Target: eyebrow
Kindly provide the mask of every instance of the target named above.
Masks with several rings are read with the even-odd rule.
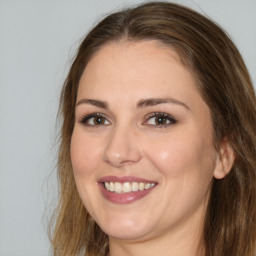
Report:
[[[107,102],[98,100],[90,99],[83,99],[79,100],[76,104],[76,106],[78,106],[82,104],[89,104],[100,108],[107,109],[108,109],[108,105]]]
[[[141,108],[145,107],[158,105],[161,104],[170,103],[179,105],[189,110],[189,107],[184,103],[176,99],[172,98],[150,98],[148,99],[144,99],[140,100],[137,104],[137,108]]]
[[[136,106],[137,108],[141,108],[163,104],[170,103],[179,105],[189,110],[189,107],[184,103],[176,99],[172,98],[151,98],[147,99],[142,99],[138,102]],[[76,104],[76,106],[78,106],[82,104],[89,104],[100,108],[107,109],[109,108],[109,106],[107,102],[99,100],[91,99],[80,99]]]

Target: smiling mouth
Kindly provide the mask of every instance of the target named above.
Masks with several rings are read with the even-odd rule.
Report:
[[[120,183],[122,182],[115,182],[111,181],[109,182],[103,182],[104,188],[108,191],[119,194],[122,194],[134,192],[147,190],[156,186],[156,183],[137,182],[126,182]]]
[[[158,183],[152,180],[148,180],[140,178],[133,176],[125,176],[121,177],[113,176],[107,176],[101,177],[98,181],[99,187],[102,194],[104,198],[113,203],[118,204],[129,204],[134,202],[145,197],[153,190],[154,190]]]

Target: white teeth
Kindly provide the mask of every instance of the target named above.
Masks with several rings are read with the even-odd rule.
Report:
[[[131,182],[133,183],[127,182],[122,183],[116,182],[104,182],[104,183],[106,190],[116,193],[128,193],[133,191],[133,192],[146,190],[151,188],[156,185],[156,183],[152,183],[136,182]]]
[[[122,193],[122,184],[118,182],[115,182],[115,193]]]
[[[123,182],[123,192],[131,192],[132,188],[131,184],[129,182],[125,182],[124,184]]]
[[[105,185],[106,188],[109,192],[110,188],[110,184],[106,182]]]
[[[113,182],[110,182],[110,184],[109,191],[114,192],[115,191],[115,187]]]
[[[132,191],[138,191],[139,187],[138,182],[132,182]]]
[[[140,191],[144,190],[145,186],[145,184],[141,182],[139,184],[139,189]]]
[[[146,183],[145,185],[145,189],[149,189],[151,184],[150,183]]]

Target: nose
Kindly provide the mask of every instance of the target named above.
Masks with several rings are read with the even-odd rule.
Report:
[[[104,161],[112,166],[117,167],[122,167],[122,166],[131,164],[139,162],[141,158],[141,154],[138,143],[138,137],[135,130],[131,128],[125,127],[117,127],[113,128],[108,135],[106,145],[103,156]]]

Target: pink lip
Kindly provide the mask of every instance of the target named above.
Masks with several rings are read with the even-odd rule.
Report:
[[[103,182],[118,182],[122,183],[127,182],[139,182],[152,183],[156,183],[156,182],[139,178],[138,177],[128,176],[119,177],[115,176],[105,176],[107,177],[103,177],[98,180],[100,190],[105,199],[106,199],[111,202],[117,204],[128,204],[138,200],[144,197],[150,193],[156,186],[152,187],[152,188],[141,191],[137,191],[128,193],[120,193],[120,194],[109,191],[105,189]]]
[[[122,183],[127,182],[136,182],[153,183],[157,183],[156,181],[148,180],[140,178],[133,176],[124,176],[120,177],[116,176],[105,176],[101,178],[97,181],[100,183],[105,182],[118,182]]]

